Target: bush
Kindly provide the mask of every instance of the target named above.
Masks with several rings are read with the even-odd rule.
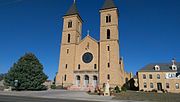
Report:
[[[124,85],[123,87],[121,87],[122,92],[123,91],[127,91],[127,89]]]
[[[120,93],[121,92],[119,87],[117,85],[114,89],[115,93]]]
[[[139,90],[143,92],[144,90],[143,89]]]
[[[54,83],[52,86],[51,84],[51,89],[56,89],[56,85]]]
[[[154,89],[150,92],[158,92],[156,91],[158,90]]]

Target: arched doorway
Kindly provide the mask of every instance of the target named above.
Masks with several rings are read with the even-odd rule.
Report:
[[[93,78],[93,87],[96,87],[97,85],[97,76],[94,75]]]
[[[80,86],[80,76],[78,74],[76,77],[76,84],[79,88]]]
[[[86,75],[84,77],[84,83],[85,87],[87,87],[89,83],[89,77],[90,76]]]

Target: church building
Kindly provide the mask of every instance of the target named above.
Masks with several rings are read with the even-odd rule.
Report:
[[[115,5],[113,0],[104,0],[104,4],[100,10],[100,40],[98,41],[93,38],[88,34],[85,38],[82,39],[82,29],[83,21],[78,11],[76,5],[75,1],[67,12],[63,17],[63,27],[61,44],[60,57],[58,72],[56,76],[56,85],[66,87],[70,90],[86,90],[93,89],[97,87],[102,87],[104,83],[109,83],[111,87],[119,86],[120,88],[125,82],[125,76],[127,76],[124,70],[123,60],[120,56],[119,39],[119,31],[118,27],[119,15],[118,9]]]

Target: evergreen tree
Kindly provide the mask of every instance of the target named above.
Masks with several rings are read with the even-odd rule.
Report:
[[[13,65],[10,69],[5,77],[5,84],[9,86],[15,87],[18,90],[42,90],[46,89],[44,85],[43,84],[47,79],[48,78],[43,71],[43,66],[39,61],[34,54],[30,53],[28,53],[26,54],[18,60],[18,62]]]

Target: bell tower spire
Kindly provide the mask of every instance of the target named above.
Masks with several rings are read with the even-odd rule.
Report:
[[[100,67],[99,71],[100,83],[102,86],[104,82],[105,83],[109,80],[110,85],[119,86],[121,86],[121,83],[123,83],[123,78],[122,80],[123,75],[119,75],[120,72],[121,74],[121,69],[123,69],[121,66],[120,62],[119,64],[120,59],[119,48],[119,38],[118,15],[118,8],[115,6],[114,1],[115,0],[105,0],[105,1],[101,9],[100,10]],[[118,76],[120,77],[117,77]]]
[[[76,45],[80,42],[82,33],[82,22],[83,22],[81,18],[77,8],[76,5],[76,1],[74,0],[73,4],[72,5],[68,10],[64,16],[63,17],[63,27],[61,43],[60,60],[58,73],[56,77],[57,83],[55,84],[60,85],[68,86],[73,84],[73,77],[74,71],[73,71],[75,67],[75,61],[76,49]],[[67,79],[69,80],[66,80]]]

